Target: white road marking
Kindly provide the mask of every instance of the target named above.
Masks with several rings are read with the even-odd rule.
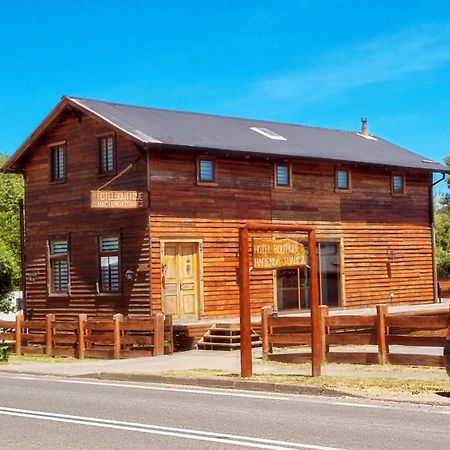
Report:
[[[93,417],[69,415],[22,409],[4,407],[0,407],[0,415],[4,415],[49,421],[68,423],[89,426],[136,432],[162,435],[203,441],[224,443],[249,447],[264,449],[280,450],[299,449],[324,450],[345,450],[333,447],[274,440],[238,435],[203,431],[138,423],[112,420]]]
[[[104,382],[102,381],[88,381],[61,379],[55,379],[27,377],[10,377],[8,378],[20,380],[43,381],[62,383],[102,386],[121,388],[127,388],[148,390],[178,392],[211,395],[261,399],[280,400],[289,401],[290,397],[284,397],[275,395],[263,394],[252,394],[239,391],[233,392],[217,390],[196,389],[184,388],[176,388],[169,386],[154,386],[134,384]]]

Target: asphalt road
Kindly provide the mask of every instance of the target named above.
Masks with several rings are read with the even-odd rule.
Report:
[[[109,449],[230,449],[234,448],[285,449],[450,449],[448,426],[450,419],[450,407],[443,407],[343,399],[339,399],[194,388],[159,385],[93,381],[89,380],[2,375],[0,377],[0,446],[1,450],[18,449]]]

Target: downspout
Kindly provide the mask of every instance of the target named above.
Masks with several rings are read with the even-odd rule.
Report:
[[[443,173],[441,178],[434,182],[430,183],[429,188],[429,199],[430,197],[429,206],[430,224],[432,236],[432,254],[433,276],[433,291],[434,303],[438,303],[440,300],[438,293],[437,269],[436,252],[435,226],[435,222],[434,220],[435,216],[434,211],[434,205],[433,190],[434,186],[438,184],[444,180],[446,175]]]
[[[20,247],[21,269],[21,279],[22,301],[22,308],[25,320],[27,319],[27,315],[26,300],[27,297],[26,292],[26,270],[25,263],[26,259],[25,254],[25,235],[24,212],[24,200],[20,199],[18,202],[19,212],[20,236]]]

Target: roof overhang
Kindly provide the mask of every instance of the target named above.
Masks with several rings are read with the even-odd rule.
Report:
[[[339,164],[353,166],[358,166],[382,168],[394,171],[404,171],[433,173],[450,174],[450,166],[446,170],[444,167],[437,169],[430,167],[431,168],[410,167],[398,165],[390,165],[352,160],[325,158],[302,156],[297,156],[289,154],[276,153],[270,154],[266,153],[248,152],[241,150],[226,148],[220,148],[202,147],[196,146],[195,150],[206,154],[227,155],[231,155],[242,158],[260,158],[274,160],[284,160],[313,161],[325,163]],[[193,147],[184,145],[160,143],[159,144],[147,143],[146,148],[149,150],[168,149],[179,151],[190,151]]]
[[[139,133],[131,133],[118,126],[111,121],[81,104],[74,99],[64,96],[56,106],[45,118],[32,133],[6,162],[2,165],[1,170],[5,173],[20,173],[21,169],[17,166],[17,162],[23,157],[28,150],[45,132],[51,123],[65,110],[69,108],[82,112],[89,116],[107,123],[117,131],[126,135],[131,138],[134,142],[145,146],[149,143],[159,143],[160,141],[147,136],[139,136]]]

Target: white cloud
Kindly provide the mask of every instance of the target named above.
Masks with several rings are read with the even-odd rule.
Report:
[[[441,27],[423,27],[386,35],[379,36],[370,41],[347,47],[331,53],[320,56],[314,66],[256,81],[247,102],[257,97],[264,97],[268,100],[292,100],[307,102],[315,101],[360,86],[398,80],[415,73],[430,71],[441,67],[450,62],[450,26]]]

